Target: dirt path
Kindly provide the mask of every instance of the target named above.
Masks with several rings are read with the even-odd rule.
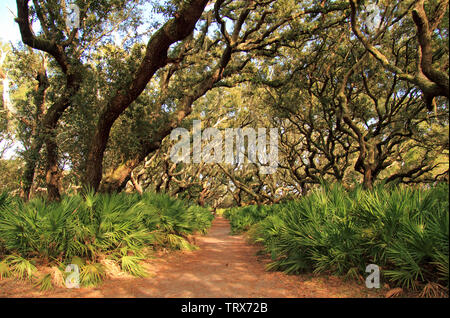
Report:
[[[146,278],[116,278],[107,280],[97,288],[87,288],[73,289],[59,288],[46,292],[41,292],[29,283],[6,280],[0,281],[0,297],[178,297],[225,297],[247,297],[251,298],[268,297],[293,297],[297,298],[308,297],[377,297],[360,284],[344,282],[334,277],[292,276],[277,272],[267,272],[263,269],[268,260],[262,257],[256,257],[257,247],[247,244],[243,236],[231,236],[229,222],[221,217],[217,217],[207,236],[196,236],[196,242],[200,249],[192,252],[177,252],[171,253],[162,258],[148,260],[152,275]]]

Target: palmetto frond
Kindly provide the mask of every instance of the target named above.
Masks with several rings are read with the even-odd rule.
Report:
[[[384,278],[395,284],[408,288],[417,288],[427,282],[440,282],[448,287],[449,257],[449,217],[448,184],[443,184],[429,190],[419,190],[398,187],[388,188],[380,186],[368,191],[357,188],[352,191],[346,191],[339,185],[324,185],[300,200],[263,207],[251,206],[229,209],[224,215],[230,219],[233,234],[249,229],[251,241],[263,244],[265,253],[269,254],[273,261],[266,268],[270,270],[280,270],[289,273],[298,273],[307,271],[322,272],[331,272],[348,277],[360,278],[365,272],[365,266],[374,263],[382,267]]]
[[[186,202],[172,198],[167,195],[147,193],[143,195],[111,194],[96,194],[92,191],[85,191],[82,195],[66,196],[60,202],[50,203],[38,197],[26,203],[20,200],[11,199],[5,194],[0,194],[0,255],[9,255],[0,265],[0,278],[12,275],[22,278],[30,278],[36,268],[27,259],[33,257],[41,258],[61,265],[76,264],[81,270],[80,276],[83,285],[95,285],[104,279],[104,269],[98,261],[109,255],[120,255],[119,263],[124,271],[136,276],[145,276],[145,271],[139,263],[143,258],[143,251],[150,247],[156,248],[162,246],[172,249],[183,249],[192,250],[197,248],[188,242],[187,236],[195,232],[205,233],[210,226],[213,217],[208,209],[195,206],[189,206]],[[47,279],[40,282],[39,286],[47,287]]]

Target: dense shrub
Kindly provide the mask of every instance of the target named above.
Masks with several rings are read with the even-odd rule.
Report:
[[[79,262],[81,269],[80,278],[87,285],[95,285],[104,278],[104,269],[99,262],[105,259],[113,260],[124,270],[136,276],[144,276],[144,272],[139,264],[149,248],[191,249],[195,248],[187,239],[189,235],[195,232],[204,232],[209,228],[213,217],[208,209],[196,206],[189,206],[186,202],[161,194],[146,193],[141,196],[136,194],[116,194],[112,195],[88,193],[81,195],[63,197],[61,201],[50,203],[39,197],[28,202],[17,199],[11,199],[4,195],[0,195],[0,260],[4,277],[20,264],[24,264],[31,268],[24,260],[29,259],[46,263],[54,263],[64,269],[64,264]]]
[[[226,215],[230,219],[234,233],[247,228],[253,225],[249,234],[253,241],[263,244],[264,251],[271,255],[273,261],[268,266],[268,270],[280,270],[287,273],[316,272],[328,272],[355,278],[365,276],[365,267],[372,263],[380,266],[385,280],[391,284],[417,290],[425,287],[429,283],[448,291],[449,255],[449,210],[448,183],[426,190],[396,187],[391,189],[379,187],[371,191],[365,191],[359,188],[349,192],[338,185],[324,186],[302,199],[264,208],[252,207],[230,210]],[[263,211],[260,217],[254,215],[259,209]]]
[[[266,218],[269,214],[273,212],[275,206],[253,205],[242,207],[237,207],[226,210],[223,214],[225,218],[229,219],[231,224],[232,234],[237,234],[247,230],[254,224]]]

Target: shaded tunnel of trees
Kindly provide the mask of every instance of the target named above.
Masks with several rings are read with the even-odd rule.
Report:
[[[26,199],[43,192],[51,201],[86,187],[100,192],[143,191],[163,192],[213,207],[275,203],[283,199],[302,196],[323,181],[342,183],[346,188],[359,183],[368,189],[381,182],[425,185],[448,180],[449,122],[448,94],[449,90],[448,1],[379,1],[379,24],[371,24],[368,1],[220,0],[165,1],[123,0],[75,1],[80,9],[80,25],[74,28],[67,24],[66,1],[17,0],[16,28],[20,30],[20,43],[1,43],[0,84],[2,88],[2,107],[0,115],[0,190],[9,190]],[[192,131],[192,120],[202,120],[202,128],[278,128],[278,166],[274,174],[262,174],[258,164],[194,163],[176,163],[170,160],[171,131],[180,126]],[[11,159],[4,155],[13,147],[18,149]]]

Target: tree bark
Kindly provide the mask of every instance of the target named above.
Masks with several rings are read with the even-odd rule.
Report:
[[[54,135],[50,137],[46,137],[46,143],[45,141],[47,154],[46,173],[46,180],[48,200],[51,201],[56,201],[60,200],[60,179],[61,175],[60,170],[58,166],[58,156],[57,145],[55,141],[55,137]]]
[[[25,158],[25,169],[23,175],[23,183],[21,195],[25,200],[29,200],[35,174],[36,167],[39,160],[39,153],[43,145],[43,140],[41,135],[40,137],[40,124],[42,120],[42,117],[45,113],[46,92],[49,86],[46,67],[46,61],[44,57],[42,66],[39,70],[36,78],[38,82],[35,92],[35,97],[34,99],[36,110],[33,126],[32,131],[31,146]]]
[[[25,200],[29,200],[31,198],[30,194],[33,183],[36,167],[39,160],[39,153],[43,145],[43,139],[34,137],[32,141],[31,146],[29,150],[25,159],[25,166],[24,171],[22,177],[23,178],[22,183],[21,197]]]
[[[373,176],[372,171],[371,169],[367,169],[364,171],[363,184],[364,189],[371,190],[373,189]]]
[[[56,142],[54,134],[59,120],[63,113],[69,106],[72,98],[78,91],[81,84],[82,78],[80,66],[80,62],[74,59],[70,63],[65,51],[66,44],[54,39],[49,40],[42,37],[36,37],[33,32],[30,21],[30,14],[28,4],[30,0],[16,0],[18,17],[14,20],[18,23],[23,43],[35,49],[48,53],[55,59],[62,71],[66,76],[66,86],[60,98],[50,106],[43,116],[41,121],[37,125],[37,131],[38,135],[36,139],[39,143],[34,146],[35,152],[39,148],[40,138],[42,138],[47,150],[46,179],[48,190],[49,199],[58,199],[60,195],[58,186],[59,178],[57,148]],[[30,164],[28,173],[28,178],[34,165]]]
[[[143,190],[140,184],[139,185],[139,180],[135,178],[134,174],[133,173],[132,171],[130,178],[134,187],[139,194],[143,194]]]

